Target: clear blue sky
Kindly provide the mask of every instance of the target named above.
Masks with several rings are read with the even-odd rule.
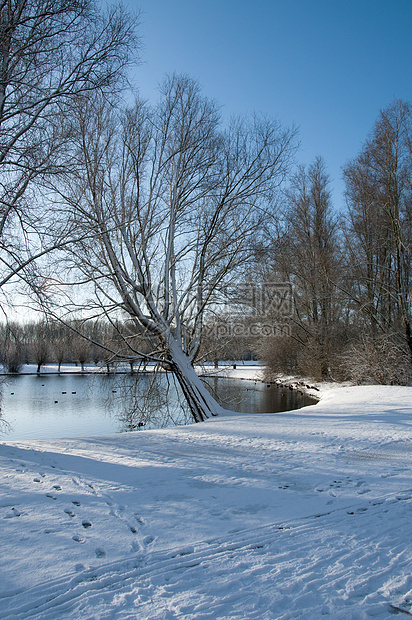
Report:
[[[309,163],[318,155],[323,156],[333,181],[335,206],[339,209],[343,205],[341,169],[345,162],[357,154],[380,111],[396,98],[412,101],[412,0],[125,0],[126,7],[141,11],[142,64],[134,71],[134,80],[144,98],[155,100],[157,85],[168,72],[186,73],[198,80],[205,94],[217,100],[222,106],[225,115],[261,112],[276,117],[285,125],[296,124],[300,129],[301,150],[298,156],[301,163]]]

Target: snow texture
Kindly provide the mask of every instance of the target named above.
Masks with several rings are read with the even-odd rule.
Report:
[[[0,617],[10,619],[190,619],[317,619],[324,617],[346,620],[412,615],[412,387],[339,387],[323,391],[320,403],[294,412],[259,415],[230,414],[187,427],[88,438],[0,443],[1,479],[0,512]]]

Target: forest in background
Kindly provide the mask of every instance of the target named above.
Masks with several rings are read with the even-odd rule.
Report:
[[[292,337],[275,341],[270,339],[261,343],[260,354],[273,371],[279,370],[307,374],[319,378],[390,384],[407,384],[411,381],[412,339],[412,120],[410,103],[396,101],[381,111],[360,152],[344,168],[346,211],[337,215],[332,203],[325,163],[319,158],[307,169],[301,167],[293,174],[288,188],[285,192],[281,218],[268,235],[268,243],[262,247],[263,263],[262,271],[266,278],[289,282],[292,286],[295,312],[290,320]]]

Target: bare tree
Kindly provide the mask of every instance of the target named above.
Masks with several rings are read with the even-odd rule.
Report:
[[[193,365],[200,346],[205,309],[215,302],[220,287],[251,254],[251,241],[259,226],[275,190],[284,177],[293,149],[293,133],[268,120],[234,121],[227,130],[222,129],[216,105],[202,96],[196,83],[189,78],[173,76],[164,82],[159,104],[151,110],[139,102],[119,120],[99,99],[86,97],[79,101],[79,133],[77,155],[85,170],[76,183],[60,190],[73,211],[76,224],[90,238],[77,245],[73,265],[81,272],[83,282],[94,285],[94,297],[87,302],[90,311],[103,309],[108,317],[126,316],[145,342],[146,350],[136,349],[132,339],[125,334],[122,342],[129,352],[117,352],[125,358],[149,358],[175,374],[196,422],[218,413],[219,407],[196,374]]]
[[[50,349],[50,360],[58,364],[58,371],[60,374],[62,362],[68,361],[70,341],[70,332],[66,327],[56,322],[52,322],[49,327],[49,333],[50,341],[49,345]]]
[[[35,260],[67,241],[69,231],[65,223],[57,230],[55,216],[44,207],[44,195],[36,187],[36,181],[50,174],[56,174],[63,163],[61,158],[70,130],[68,122],[73,97],[96,90],[109,94],[121,82],[134,40],[135,21],[120,8],[113,8],[103,14],[93,0],[0,0],[0,290],[17,275],[24,280],[29,278]],[[60,157],[59,166],[56,161],[57,152]]]
[[[1,361],[5,370],[10,373],[19,373],[25,360],[25,356],[26,352],[25,348],[23,335],[21,327],[15,323],[10,322],[7,324],[2,324],[0,329],[1,333]]]
[[[386,109],[381,111],[371,134],[358,157],[345,167],[346,194],[349,210],[348,238],[347,249],[351,260],[352,286],[348,287],[350,296],[365,317],[369,333],[381,341],[384,334],[389,339],[391,348],[397,343],[400,355],[402,349],[412,362],[412,316],[411,312],[412,294],[411,284],[412,268],[412,116],[409,104],[397,100]]]
[[[89,363],[91,358],[91,348],[90,343],[88,339],[76,334],[77,335],[72,336],[70,346],[70,352],[73,359],[76,365],[80,363],[81,370],[84,371],[85,369],[85,364]]]
[[[294,313],[286,319],[290,322],[290,334],[295,342],[290,342],[290,336],[276,336],[271,344],[263,342],[264,356],[273,364],[283,364],[283,368],[288,371],[292,370],[291,365],[295,364],[295,370],[324,378],[331,375],[331,359],[336,350],[336,330],[342,315],[342,296],[336,285],[342,275],[341,260],[339,219],[333,211],[330,189],[330,181],[323,159],[319,157],[307,168],[301,165],[292,176],[284,197],[283,218],[278,218],[268,231],[268,244],[264,254],[265,279],[289,283],[293,292],[294,304]]]

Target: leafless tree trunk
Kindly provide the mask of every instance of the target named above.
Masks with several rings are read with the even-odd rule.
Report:
[[[119,315],[128,317],[145,344],[145,350],[136,349],[132,338],[123,335],[124,359],[149,358],[175,374],[196,422],[218,413],[219,407],[196,374],[193,365],[200,346],[204,313],[216,301],[219,289],[250,256],[252,240],[277,187],[284,177],[293,148],[293,132],[284,130],[277,123],[255,119],[250,123],[235,121],[228,129],[222,129],[216,106],[201,95],[197,84],[188,78],[172,76],[164,83],[159,104],[152,110],[139,103],[119,120],[105,104],[93,97],[80,101],[77,155],[84,171],[76,182],[59,189],[74,214],[74,222],[89,238],[76,246],[73,265],[81,274],[83,283],[93,286],[94,294],[87,303],[90,312],[103,310],[112,322]]]

